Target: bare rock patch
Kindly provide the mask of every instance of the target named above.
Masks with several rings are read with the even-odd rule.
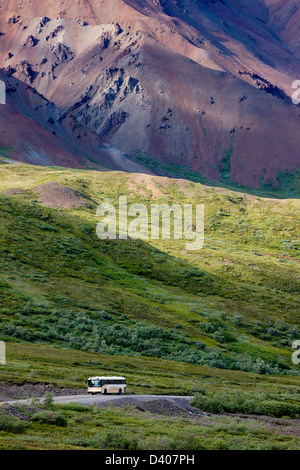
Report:
[[[38,193],[40,202],[45,205],[52,208],[65,209],[70,209],[83,206],[87,203],[71,189],[56,182],[48,182],[48,183],[38,186],[33,190]]]

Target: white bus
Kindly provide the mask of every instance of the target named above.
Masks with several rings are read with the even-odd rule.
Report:
[[[117,394],[121,395],[126,393],[126,377],[116,377],[112,376],[110,377],[92,377],[87,379],[88,389],[88,394],[93,394],[102,393],[103,395],[112,394]]]

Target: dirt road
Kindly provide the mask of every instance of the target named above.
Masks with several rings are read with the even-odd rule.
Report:
[[[75,402],[86,406],[106,404],[110,402],[116,402],[116,404],[120,404],[120,402],[130,405],[136,405],[139,403],[150,402],[154,400],[166,400],[177,405],[182,408],[188,408],[193,397],[172,396],[144,395],[103,395],[99,394],[94,396],[91,396],[86,394],[86,395],[61,396],[57,396],[53,398],[53,402],[61,404],[66,404]],[[13,404],[17,403],[20,404],[30,404],[32,399],[24,399],[22,400],[11,400],[3,401],[0,403]]]

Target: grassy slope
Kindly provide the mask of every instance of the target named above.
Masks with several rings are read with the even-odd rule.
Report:
[[[0,426],[7,428],[1,432],[2,436],[0,444],[0,450],[80,450],[84,449],[93,450],[169,450],[174,452],[190,450],[295,450],[299,449],[297,437],[293,433],[295,429],[292,422],[286,422],[285,427],[279,430],[274,425],[252,419],[244,421],[237,418],[216,416],[205,418],[201,420],[142,413],[131,407],[120,410],[112,408],[100,409],[96,407],[88,408],[78,404],[46,406],[41,403],[34,413],[30,407],[18,407],[23,414],[31,418],[30,423],[9,417],[2,417],[0,408]]]
[[[299,337],[298,299],[297,295],[299,275],[297,220],[299,201],[268,199],[211,188],[200,184],[156,178],[150,189],[147,184],[133,185],[128,174],[120,173],[105,173],[59,169],[44,169],[22,165],[1,165],[0,190],[14,187],[26,189],[26,195],[11,197],[1,197],[1,317],[6,339],[10,337],[34,341],[44,340],[66,344],[64,330],[72,335],[66,342],[73,347],[95,350],[100,352],[140,354],[199,363],[197,357],[189,357],[189,351],[204,355],[205,345],[222,351],[222,357],[247,354],[253,363],[259,358],[272,365],[279,364],[282,370],[291,367],[291,342]],[[100,242],[95,235],[97,205],[107,196],[114,200],[121,195],[129,195],[129,203],[140,202],[149,205],[149,201],[170,203],[205,203],[206,243],[200,252],[187,252],[183,241],[114,241]],[[79,209],[59,211],[38,205],[34,187],[51,180],[69,186],[86,199],[87,205]],[[151,331],[155,344],[145,348],[141,346],[150,331],[138,329],[152,324],[170,331],[165,335],[160,331]],[[214,350],[210,350],[206,364],[226,367],[226,360],[214,356]],[[103,344],[102,328],[115,337],[112,344]],[[134,331],[140,341],[126,340]],[[175,354],[174,347],[180,344],[182,354]],[[121,338],[117,338],[116,329],[121,327]],[[60,315],[59,329],[62,335],[57,332],[57,320]],[[77,315],[77,322],[71,320]]]
[[[158,178],[138,184],[133,183],[131,176],[123,173],[108,173],[31,167],[24,165],[0,165],[0,192],[13,187],[26,189],[26,194],[11,197],[0,196],[1,221],[0,240],[1,260],[0,283],[0,339],[7,340],[8,364],[0,367],[0,381],[10,383],[52,383],[59,387],[82,388],[85,377],[103,372],[127,373],[130,391],[136,393],[195,394],[198,390],[208,394],[213,390],[235,390],[282,394],[289,400],[294,397],[299,384],[298,371],[291,363],[291,342],[299,337],[299,288],[298,225],[299,199],[268,199],[195,183]],[[130,241],[100,242],[95,235],[97,205],[107,196],[115,200],[120,195],[128,195],[129,202],[204,203],[206,215],[206,244],[199,253],[187,252],[182,241]],[[202,429],[208,440],[185,446],[203,445],[207,448],[239,448],[247,437],[249,448],[293,448],[297,441],[283,442],[285,437],[264,436],[247,424],[243,431],[238,423],[230,424],[232,434],[229,439],[221,418],[216,427]],[[75,447],[78,442],[88,441],[87,447],[109,445],[94,442],[94,438],[83,430],[69,440],[56,428],[57,442],[53,441],[51,427],[36,423],[23,435],[18,436],[15,446],[28,449],[33,441],[41,448]],[[41,206],[33,188],[48,181],[56,181],[79,192],[88,204],[83,208],[61,211]],[[179,423],[171,420],[160,424],[157,434],[178,442],[171,432]],[[2,432],[2,447],[11,449],[10,434]],[[129,411],[122,424],[130,431],[131,416]],[[156,448],[171,448],[172,443],[160,442],[155,444]],[[112,433],[120,416],[116,410],[112,423]],[[94,431],[93,420],[85,418],[86,426]],[[150,424],[136,418],[143,430]],[[197,432],[185,422],[193,439]],[[151,444],[157,437],[150,435]]]
[[[7,416],[2,417],[0,404],[0,449],[95,449],[192,450],[196,449],[235,450],[266,449],[270,450],[299,449],[299,439],[295,433],[297,422],[293,420],[285,420],[280,426],[280,420],[269,421],[265,418],[253,418],[241,419],[240,417],[215,415],[200,420],[184,417],[173,417],[143,413],[127,406],[120,409],[99,409],[95,406],[91,409],[74,404],[70,405],[57,405],[46,414],[54,421],[45,423],[32,416],[37,410],[19,405],[19,410],[32,417],[30,423],[25,423]],[[158,359],[141,357],[111,356],[79,351],[67,350],[47,345],[8,343],[7,366],[1,369],[0,381],[9,377],[10,382],[22,384],[24,380],[34,382],[49,381],[59,387],[81,387],[86,375],[94,375],[95,371],[126,373],[129,385],[129,393],[190,395],[201,391],[200,397],[205,398],[205,393],[227,393],[250,394],[252,399],[262,394],[270,399],[264,403],[273,407],[269,415],[278,410],[273,405],[295,406],[297,402],[298,378],[290,376],[256,375],[238,371],[228,371]],[[58,414],[66,420],[66,426],[58,426],[54,420]],[[33,400],[33,404],[44,411],[44,406]]]
[[[0,408],[0,425],[7,430],[0,431],[2,435],[0,445],[1,450],[70,450],[92,449],[132,450],[168,450],[172,451],[191,450],[295,450],[299,449],[297,437],[294,435],[295,427],[292,422],[285,422],[285,426],[278,430],[274,424],[262,422],[253,419],[245,421],[237,418],[216,416],[204,418],[200,420],[183,417],[172,417],[147,413],[142,413],[131,407],[120,410],[112,408],[100,409],[96,407],[87,408],[77,404],[51,406],[40,403],[34,412],[30,407],[18,407],[20,411],[31,418],[30,423],[7,417],[2,417]]]

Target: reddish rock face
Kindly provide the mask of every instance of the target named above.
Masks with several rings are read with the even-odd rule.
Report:
[[[300,161],[300,109],[292,103],[293,82],[300,79],[300,62],[299,43],[300,13],[294,0],[227,0],[154,0],[93,0],[83,3],[66,0],[63,5],[58,1],[0,0],[0,66],[6,71],[1,74],[9,90],[6,108],[1,107],[0,119],[2,132],[0,144],[13,147],[15,159],[46,165],[79,166],[89,157],[100,167],[133,171],[147,171],[141,165],[115,155],[141,153],[159,160],[190,168],[204,176],[224,181],[230,180],[251,187],[258,187],[262,182],[275,184],[278,171],[294,172]]]

